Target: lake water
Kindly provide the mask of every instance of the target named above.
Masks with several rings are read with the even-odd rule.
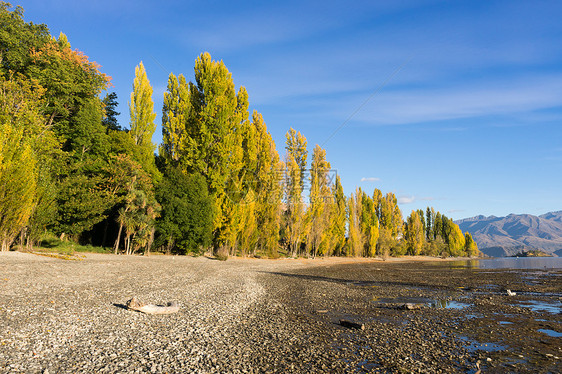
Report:
[[[521,258],[508,257],[504,258],[481,259],[475,260],[462,260],[449,262],[451,267],[477,268],[482,269],[541,269],[545,270],[562,269],[562,257],[527,257]]]

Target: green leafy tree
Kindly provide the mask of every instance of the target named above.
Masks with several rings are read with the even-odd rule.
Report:
[[[103,108],[99,95],[108,85],[110,78],[99,71],[99,66],[78,50],[73,50],[65,35],[61,33],[57,39],[51,37],[47,26],[27,23],[23,20],[23,8],[17,7],[11,12],[7,3],[0,3],[0,75],[7,79],[14,73],[20,81],[32,87],[31,92],[41,94],[36,99],[42,103],[38,106],[40,114],[44,119],[42,123],[47,131],[41,131],[41,147],[34,143],[33,147],[37,163],[37,187],[36,196],[37,204],[29,223],[28,231],[32,237],[47,227],[56,230],[67,223],[58,221],[62,208],[56,204],[64,196],[86,196],[90,188],[98,183],[75,184],[81,178],[75,173],[83,169],[83,165],[90,165],[92,160],[104,158],[107,153],[107,144],[101,120]],[[64,152],[58,152],[54,149],[53,144]],[[89,227],[88,223],[74,227]],[[83,188],[84,192],[78,193],[77,188]],[[95,201],[96,190],[91,192]],[[69,216],[79,216],[71,212]],[[53,131],[58,140],[52,135]]]
[[[0,2],[0,36],[0,51],[1,55],[0,64],[0,73],[6,80],[12,73],[18,73],[23,74],[27,72],[32,60],[30,52],[37,50],[51,39],[47,26],[43,24],[26,23],[23,18],[24,14],[24,9],[20,6],[16,6],[12,11],[10,3],[4,2]]]
[[[120,113],[116,111],[118,104],[117,99],[117,95],[114,91],[106,95],[102,101],[104,105],[104,114],[102,122],[105,127],[109,130],[117,131],[121,131],[124,129],[119,125],[117,117]]]
[[[74,240],[80,240],[83,234],[105,219],[107,210],[116,203],[115,199],[108,198],[107,183],[103,174],[103,169],[105,165],[104,161],[87,160],[83,162],[70,164],[65,173],[61,175],[61,181],[58,186],[58,192],[56,197],[57,205],[57,219],[51,228],[56,234],[68,236]]]
[[[85,106],[89,106],[88,110],[93,110],[93,105],[102,115],[103,105],[98,97],[101,92],[108,86],[110,78],[99,71],[99,65],[89,61],[87,56],[76,50],[72,50],[65,35],[61,33],[58,40],[50,39],[37,49],[31,51],[31,63],[24,74],[36,82],[45,89],[45,98],[47,105],[43,108],[48,118],[48,126],[52,125],[55,132],[64,139],[64,150],[73,150],[78,148],[72,144],[77,140],[74,131],[75,118]],[[100,123],[96,122],[96,126],[102,127]]]
[[[131,160],[128,166],[125,170],[125,175],[129,175],[129,180],[126,186],[126,193],[122,200],[123,202],[118,212],[117,221],[119,225],[119,230],[117,238],[114,245],[114,252],[118,253],[120,246],[122,232],[125,230],[124,250],[125,254],[132,254],[141,249],[145,249],[145,253],[149,252],[154,237],[156,220],[159,216],[161,208],[156,199],[151,178],[142,168],[139,164]]]
[[[195,60],[195,83],[187,83],[181,75],[177,78],[171,73],[168,83],[168,91],[164,97],[163,120],[163,137],[164,143],[161,148],[162,155],[168,164],[178,165],[186,173],[201,173],[206,179],[209,191],[213,197],[216,209],[214,228],[214,248],[225,246],[226,239],[233,236],[230,227],[233,217],[229,215],[234,212],[225,190],[232,179],[235,183],[239,178],[232,178],[233,172],[238,173],[241,169],[241,142],[243,138],[240,133],[241,127],[246,126],[248,119],[247,92],[242,87],[237,93],[230,73],[222,61],[213,61],[209,53],[203,53]]]

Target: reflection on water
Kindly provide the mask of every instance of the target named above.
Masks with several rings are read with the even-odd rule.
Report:
[[[379,304],[410,304],[414,305],[434,308],[439,309],[461,309],[465,308],[469,306],[469,304],[464,303],[452,300],[446,300],[440,299],[436,300],[428,298],[420,297],[409,297],[387,298],[382,298],[376,297],[372,299],[372,301]]]
[[[430,304],[431,307],[439,309],[462,309],[469,306],[468,304],[459,302],[452,300],[436,300]]]
[[[494,343],[488,342],[490,343],[481,343],[475,340],[469,338],[465,336],[459,336],[458,338],[465,343],[465,347],[470,351],[475,351],[480,350],[488,352],[492,352],[505,350],[506,346],[501,345]]]
[[[547,329],[539,329],[538,331],[546,334],[552,337],[562,337],[562,333],[553,330]]]
[[[536,300],[530,300],[522,302],[518,305],[529,308],[536,312],[546,312],[554,314],[562,313],[562,302],[556,301],[549,302]]]
[[[530,257],[520,258],[506,257],[504,258],[482,259],[461,260],[449,262],[449,266],[453,268],[466,268],[489,269],[545,269],[549,270],[554,269],[562,269],[562,257]]]

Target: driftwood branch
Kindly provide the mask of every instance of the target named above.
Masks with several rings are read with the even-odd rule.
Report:
[[[340,325],[344,327],[362,330],[366,329],[365,328],[364,324],[358,323],[343,319],[340,319],[339,322]]]
[[[135,297],[134,297],[128,301],[127,301],[126,305],[128,309],[138,311],[147,314],[170,314],[175,313],[179,311],[179,305],[175,302],[168,302],[165,306],[161,305],[145,304],[139,300]]]

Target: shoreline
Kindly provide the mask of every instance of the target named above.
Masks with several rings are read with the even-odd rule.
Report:
[[[562,271],[488,271],[449,267],[446,260],[412,261],[402,258],[397,261],[381,261],[352,258],[263,260],[251,259],[211,260],[205,257],[123,256],[87,253],[83,261],[69,261],[9,251],[7,256],[0,256],[0,367],[0,373],[39,372],[85,373],[90,372],[312,372],[466,372],[475,371],[478,362],[484,372],[524,372],[544,368],[557,373],[562,361],[559,337],[547,335],[562,333]],[[134,296],[144,302],[157,305],[175,301],[180,306],[177,313],[162,316],[146,315],[126,309],[125,302]],[[350,329],[340,324],[342,319],[361,325],[364,329]],[[377,266],[361,266],[370,262]]]
[[[281,257],[277,258],[257,257],[242,257],[240,256],[230,257],[224,262],[233,261],[282,261],[307,262],[312,263],[316,262],[340,264],[341,263],[354,263],[375,262],[380,263],[407,262],[437,262],[458,261],[477,260],[490,259],[492,258],[472,257],[436,257],[419,255],[421,256],[412,256],[390,257],[385,259],[381,257],[352,257],[328,256],[306,257]],[[204,258],[212,260],[218,260],[211,255],[205,254],[200,256],[186,255],[169,255],[161,253],[151,253],[149,256],[136,254],[127,256],[121,254],[117,255],[109,253],[83,252],[75,252],[75,254],[87,258],[103,257],[112,258]],[[16,254],[40,256],[43,255],[39,251],[35,252],[30,252],[14,250],[12,251],[4,251],[0,252],[0,257],[4,254]]]

